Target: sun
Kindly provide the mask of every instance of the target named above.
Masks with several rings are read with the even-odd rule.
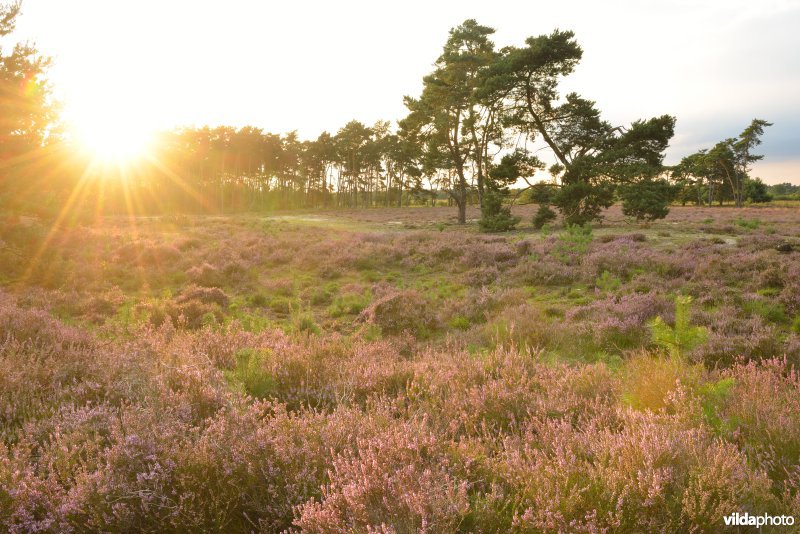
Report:
[[[77,141],[80,149],[98,164],[122,166],[134,164],[144,159],[150,151],[155,131],[134,118],[117,113],[105,113],[100,111],[80,115],[71,121],[73,136]]]

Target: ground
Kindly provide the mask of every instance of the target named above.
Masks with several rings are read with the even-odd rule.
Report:
[[[627,221],[616,206],[592,229],[531,228],[535,206],[516,206],[524,224],[509,234],[480,234],[475,224],[456,225],[454,208],[397,208],[210,217],[189,216],[104,218],[51,227],[47,221],[9,216],[0,221],[0,458],[0,525],[9,531],[158,530],[447,532],[452,531],[717,531],[729,513],[800,515],[800,208],[673,207],[667,219],[644,226]]]

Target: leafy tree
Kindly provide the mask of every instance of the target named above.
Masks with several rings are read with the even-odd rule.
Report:
[[[346,124],[335,136],[335,142],[337,159],[341,166],[345,181],[340,184],[340,196],[343,191],[351,199],[353,204],[357,207],[362,183],[362,176],[368,166],[368,160],[367,149],[372,139],[372,130],[360,122],[354,120]]]
[[[641,177],[657,175],[662,169],[663,154],[673,134],[675,119],[667,115],[633,123],[629,128],[614,127],[602,119],[593,102],[571,92],[562,100],[557,90],[560,79],[572,72],[582,56],[582,51],[574,39],[573,32],[556,30],[553,34],[527,38],[525,47],[508,47],[503,49],[488,75],[484,91],[501,92],[506,95],[506,122],[531,138],[539,137],[550,149],[558,163],[550,171],[560,182],[559,190],[553,200],[569,224],[581,224],[598,218],[601,211],[613,203],[615,185]]]
[[[772,198],[768,191],[767,186],[760,178],[757,177],[753,178],[746,178],[743,187],[743,195],[746,201],[756,203],[763,203],[770,202]]]
[[[34,46],[20,43],[15,45],[10,52],[6,54],[0,47],[0,191],[14,186],[10,182],[13,173],[21,170],[23,162],[32,160],[31,155],[42,148],[49,129],[55,119],[55,109],[51,102],[49,87],[43,75],[50,64],[50,60],[40,56]],[[12,33],[21,8],[21,2],[17,2],[0,6],[0,39]]]
[[[698,205],[702,205],[707,202],[711,204],[713,197],[713,182],[711,178],[713,166],[708,159],[706,149],[682,158],[680,163],[673,167],[671,176],[677,188],[676,197],[684,206],[688,200],[692,200]]]
[[[673,200],[676,188],[665,179],[647,179],[620,186],[620,196],[622,200],[622,210],[624,215],[635,218],[639,221],[645,220],[650,221],[665,218],[669,212],[669,205]]]
[[[720,204],[727,199],[732,199],[737,207],[741,207],[747,197],[745,189],[752,163],[763,159],[762,155],[753,154],[754,148],[760,144],[764,129],[772,124],[760,119],[753,119],[750,125],[736,138],[729,138],[719,142],[710,149],[704,149],[683,159],[673,172],[673,177],[680,180],[693,177],[706,183],[709,205],[715,193]]]
[[[772,196],[780,198],[792,198],[796,197],[800,198],[800,185],[796,185],[786,182],[783,183],[767,186],[768,192]]]

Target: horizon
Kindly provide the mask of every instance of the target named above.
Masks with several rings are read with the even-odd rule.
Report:
[[[54,61],[48,75],[56,98],[64,104],[63,119],[102,136],[102,130],[120,122],[141,135],[157,130],[204,126],[254,126],[275,133],[297,132],[301,138],[312,139],[324,131],[334,133],[352,119],[370,125],[380,119],[395,123],[406,114],[402,96],[420,94],[422,77],[430,72],[450,29],[469,17],[494,28],[497,47],[523,44],[525,38],[561,28],[573,30],[585,54],[575,73],[565,79],[562,94],[573,90],[597,103],[604,117],[617,125],[660,114],[676,115],[678,124],[664,162],[674,164],[687,154],[738,134],[755,116],[775,124],[766,130],[759,152],[766,158],[754,165],[753,174],[770,183],[800,183],[800,66],[792,55],[797,41],[793,29],[800,21],[800,2],[774,1],[756,8],[742,2],[706,2],[696,5],[678,1],[659,2],[656,6],[641,6],[628,0],[609,8],[581,1],[530,10],[534,20],[528,22],[512,1],[488,6],[475,2],[428,5],[423,18],[417,15],[418,2],[378,8],[352,1],[334,6],[309,3],[272,9],[239,1],[228,3],[220,14],[210,2],[157,4],[151,1],[110,5],[93,0],[64,3],[47,1],[25,3],[12,41],[29,40]],[[754,38],[746,43],[739,37],[745,29]],[[692,20],[686,21],[685,10],[694,9]],[[673,38],[680,23],[680,39]],[[140,39],[144,26],[148,40]]]

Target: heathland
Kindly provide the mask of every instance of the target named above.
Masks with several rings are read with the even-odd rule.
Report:
[[[360,209],[229,216],[104,217],[53,226],[32,217],[8,216],[0,227],[0,531],[158,531],[461,532],[548,531],[576,532],[719,531],[728,513],[800,515],[800,210],[791,207],[673,208],[665,219],[645,225],[630,224],[615,205],[595,226],[521,227],[506,234],[481,234],[473,224],[456,225],[452,208]],[[529,222],[534,210],[516,205],[514,214]]]

